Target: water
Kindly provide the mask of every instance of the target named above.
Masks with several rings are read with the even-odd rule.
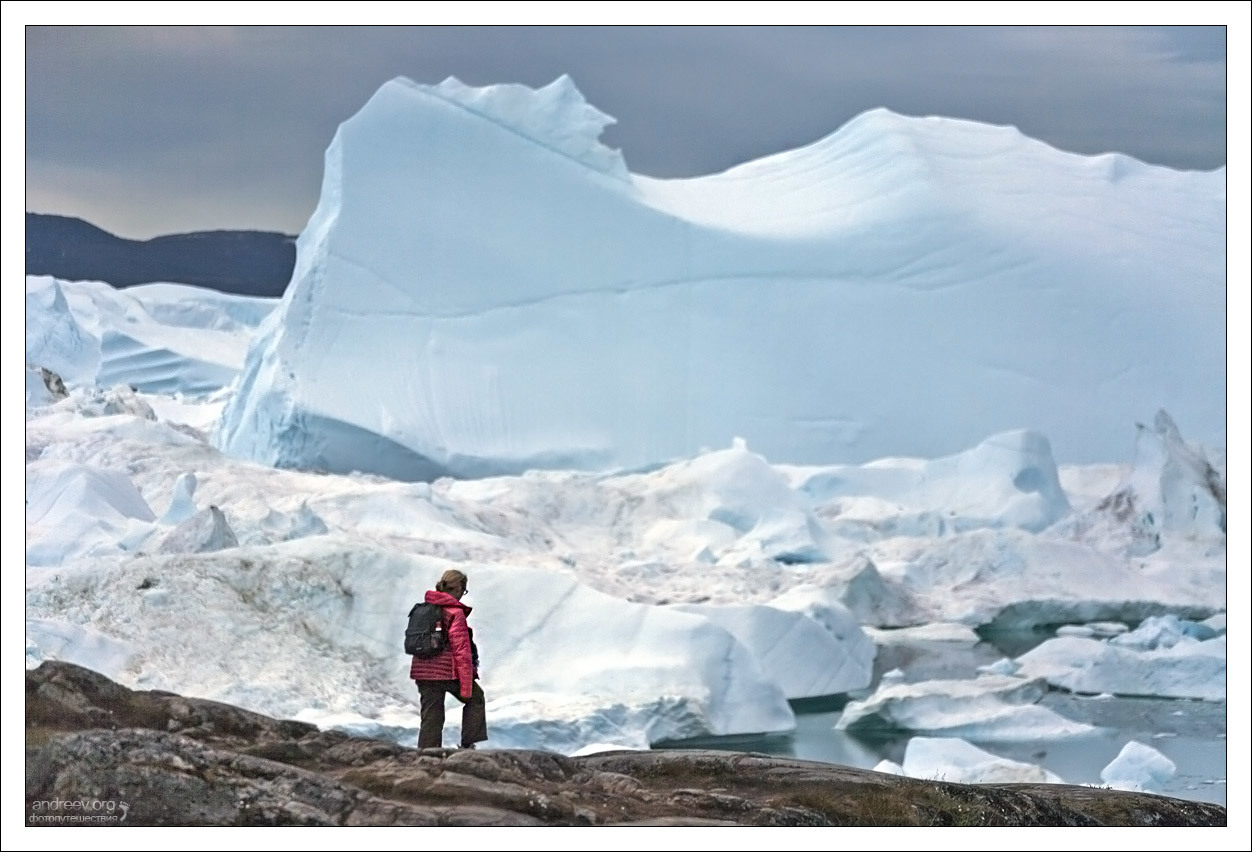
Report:
[[[1008,743],[973,743],[984,750],[1013,760],[1041,765],[1072,784],[1102,784],[1100,773],[1132,738],[1157,750],[1177,764],[1176,774],[1158,793],[1179,798],[1226,805],[1227,751],[1227,702],[1151,698],[1091,698],[1054,690],[1038,702],[1067,718],[1101,727],[1100,733],[1079,738]],[[884,759],[901,764],[910,733],[869,738],[833,730],[841,712],[842,700],[795,701],[796,730],[790,734],[710,738],[670,743],[665,747],[695,747],[757,752],[871,769]],[[900,668],[908,681],[944,678],[973,678],[978,666],[1019,655],[1051,634],[1021,634],[972,645],[933,642],[880,647],[874,670],[875,685],[884,671]],[[851,697],[858,698],[873,692],[872,687]]]

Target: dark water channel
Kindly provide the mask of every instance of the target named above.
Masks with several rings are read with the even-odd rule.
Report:
[[[1158,750],[1176,764],[1177,774],[1158,792],[1174,797],[1226,805],[1227,753],[1227,702],[1180,699],[1081,696],[1053,689],[1039,703],[1064,717],[1099,727],[1101,731],[1089,736],[1021,742],[971,742],[985,751],[1017,761],[1040,765],[1072,784],[1102,784],[1100,773],[1132,739]],[[912,735],[907,733],[871,738],[834,731],[845,697],[793,702],[797,726],[790,734],[708,738],[668,743],[661,747],[695,747],[757,752],[871,769],[884,758],[902,764],[906,744]],[[975,645],[945,642],[928,642],[880,646],[874,668],[874,686],[885,672],[899,668],[907,681],[976,677],[978,666],[1018,656],[1053,634],[1036,633],[994,637]],[[860,698],[872,693],[873,687],[847,697]]]

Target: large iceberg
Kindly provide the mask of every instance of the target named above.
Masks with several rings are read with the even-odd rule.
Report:
[[[659,180],[630,173],[621,155],[597,141],[610,118],[588,104],[564,76],[545,88],[388,82],[337,132],[326,153],[321,200],[298,241],[296,268],[283,300],[255,338],[214,440],[232,455],[276,466],[343,472],[356,470],[409,479],[514,473],[533,468],[633,470],[728,445],[738,435],[770,460],[800,464],[854,463],[901,454],[934,459],[972,445],[987,435],[1025,427],[1047,435],[1066,462],[1104,461],[1121,455],[1126,423],[1164,406],[1203,443],[1225,445],[1225,171],[1180,172],[1113,154],[1090,157],[1063,153],[1006,127],[872,110],[811,145],[697,179]],[[1024,483],[1043,494],[1051,482]]]

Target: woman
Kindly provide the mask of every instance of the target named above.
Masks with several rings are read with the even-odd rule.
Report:
[[[424,659],[414,656],[409,673],[420,689],[421,721],[418,748],[441,747],[445,712],[445,696],[450,693],[463,703],[460,748],[475,748],[475,743],[487,740],[485,712],[485,696],[477,681],[477,657],[467,619],[472,607],[460,602],[467,590],[467,576],[458,570],[447,570],[433,589],[425,593],[425,602],[442,607],[444,631],[448,639],[447,647],[436,656]]]

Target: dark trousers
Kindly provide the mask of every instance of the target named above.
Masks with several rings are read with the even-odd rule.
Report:
[[[461,699],[459,694],[460,686],[458,680],[437,680],[433,681],[417,681],[420,696],[421,720],[418,748],[441,748],[445,713],[445,694],[452,694],[464,705],[462,709],[461,746],[468,746],[488,739],[485,710],[485,695],[478,682],[473,681],[471,697],[467,700]]]

